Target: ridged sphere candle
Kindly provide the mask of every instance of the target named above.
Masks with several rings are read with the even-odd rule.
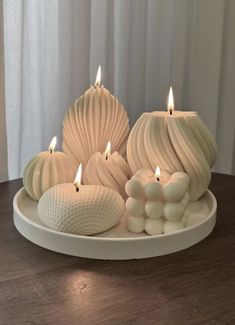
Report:
[[[54,185],[73,181],[76,173],[77,166],[75,161],[71,157],[66,154],[62,152],[54,151],[56,144],[56,137],[54,137],[51,142],[48,151],[42,152],[37,155],[30,160],[26,166],[23,173],[23,181],[24,187],[26,191],[32,199],[38,201],[44,192],[45,192]]]
[[[85,168],[88,161],[93,154],[97,152],[102,152],[109,140],[112,142],[113,150],[119,152],[124,158],[126,155],[126,145],[129,132],[129,120],[126,112],[123,106],[104,86],[100,86],[100,80],[96,80],[95,86],[91,86],[70,108],[65,116],[63,126],[63,148],[64,152],[71,156],[79,163],[81,162]]]
[[[211,177],[211,169],[214,165],[216,157],[216,144],[209,130],[202,121],[196,112],[189,112],[173,111],[172,108],[167,112],[156,111],[149,113],[143,113],[132,129],[129,136],[127,146],[127,159],[130,167],[133,174],[142,168],[154,169],[157,164],[163,169],[171,174],[178,171],[186,172],[190,177],[190,198],[194,201],[201,197],[209,185]]]

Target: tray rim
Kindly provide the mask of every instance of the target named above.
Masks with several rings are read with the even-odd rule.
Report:
[[[118,241],[141,240],[145,240],[154,238],[169,237],[176,233],[178,234],[186,232],[188,232],[189,229],[192,230],[200,225],[210,219],[212,215],[216,212],[217,208],[217,202],[214,195],[213,194],[209,189],[203,194],[208,193],[210,197],[211,197],[213,202],[213,206],[210,212],[207,217],[202,222],[190,227],[181,229],[175,232],[150,236],[146,234],[146,236],[138,237],[101,237],[93,235],[92,236],[80,235],[73,234],[69,233],[61,232],[55,230],[39,224],[29,219],[21,212],[19,207],[18,206],[17,201],[20,194],[24,191],[24,187],[23,187],[19,190],[18,190],[14,197],[13,201],[13,205],[14,209],[18,215],[28,223],[36,227],[49,232],[55,233],[62,236],[66,235],[66,236],[74,238],[83,238],[89,240],[102,240],[113,241],[117,240]]]
[[[199,242],[208,236],[212,231],[215,225],[216,221],[217,202],[215,197],[211,191],[207,190],[204,195],[208,195],[212,203],[212,207],[207,217],[201,222],[193,226],[170,233],[151,236],[148,235],[139,237],[135,236],[131,237],[103,237],[79,235],[61,232],[48,228],[45,226],[31,220],[23,214],[18,205],[18,200],[25,190],[23,187],[15,194],[13,201],[14,224],[17,229],[25,238],[38,245],[53,251],[69,255],[100,259],[117,259],[121,260],[152,257],[155,256],[166,255],[161,253],[152,254],[148,255],[141,252],[140,256],[126,257],[127,253],[123,253],[124,258],[112,256],[106,257],[107,253],[104,253],[105,257],[98,253],[93,256],[92,252],[83,254],[83,253],[76,254],[68,252],[68,249],[58,248],[50,248],[48,244],[40,244],[39,241],[26,234],[22,229],[22,224],[33,227],[36,230],[42,231],[48,235],[55,236],[64,240],[76,240],[82,242],[86,242],[94,245],[94,242],[99,243],[102,245],[106,243],[111,243],[115,245],[122,244],[133,245],[133,243],[149,246],[152,242],[154,243],[162,241],[170,240],[181,235],[185,236],[188,233],[198,232],[204,224],[211,223],[206,231],[205,228],[202,232],[207,233],[199,237],[199,239],[193,240],[194,243],[182,245],[182,248],[169,250],[166,254],[168,254],[185,249]],[[120,254],[115,254],[122,256],[121,252]],[[21,226],[18,225],[20,221]]]

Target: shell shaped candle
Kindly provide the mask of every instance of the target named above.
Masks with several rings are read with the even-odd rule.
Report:
[[[92,155],[97,152],[102,152],[109,140],[112,141],[113,150],[119,152],[122,156],[126,156],[126,145],[129,132],[129,120],[126,112],[123,106],[104,86],[100,86],[100,80],[96,80],[95,86],[91,86],[70,108],[65,116],[63,126],[63,148],[64,152],[73,157],[79,164],[81,161],[84,167]]]
[[[77,190],[71,182],[66,184],[59,184],[49,189],[41,198],[38,205],[38,216],[42,223],[48,227],[58,231],[80,235],[93,235],[108,230],[117,224],[121,218],[124,212],[124,202],[120,194],[109,188],[97,185],[78,185]]]
[[[23,173],[23,181],[24,187],[26,191],[32,199],[38,201],[44,192],[45,192],[51,187],[57,184],[61,183],[72,182],[76,173],[76,164],[74,160],[66,154],[62,152],[54,151],[56,143],[56,136],[52,140],[48,151],[42,152],[37,155],[30,160],[26,166]]]
[[[115,151],[115,152],[111,154],[111,144],[109,141],[104,153],[97,152],[90,158],[88,162],[84,171],[84,184],[102,185],[110,188],[120,193],[122,197],[126,198],[125,187],[126,183],[130,177],[130,169],[127,163],[119,153]]]
[[[190,177],[190,198],[194,201],[201,197],[209,185],[211,177],[211,169],[214,165],[216,157],[216,145],[210,132],[196,112],[189,112],[173,111],[173,104],[169,112],[160,112],[143,113],[132,129],[129,136],[127,146],[127,159],[130,167],[133,174],[142,168],[154,169],[156,165],[160,165],[163,169],[171,174],[178,171],[186,172]]]

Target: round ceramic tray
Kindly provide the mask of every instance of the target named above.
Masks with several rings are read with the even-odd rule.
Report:
[[[168,254],[185,249],[197,243],[209,235],[215,226],[216,218],[217,203],[213,194],[208,190],[198,202],[190,203],[186,211],[186,217],[191,218],[193,217],[194,225],[185,228],[172,233],[153,236],[149,236],[145,233],[137,234],[130,233],[126,230],[124,218],[117,226],[105,232],[95,236],[82,236],[59,232],[48,228],[43,225],[38,218],[37,213],[37,202],[32,201],[23,188],[16,193],[13,201],[14,213],[14,223],[19,232],[27,239],[38,245],[53,251],[75,256],[98,259],[119,260],[146,258]]]

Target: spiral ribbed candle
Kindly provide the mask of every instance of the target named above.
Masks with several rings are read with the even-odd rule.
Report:
[[[98,152],[92,156],[88,162],[84,171],[84,184],[91,184],[102,185],[108,187],[117,191],[124,197],[126,196],[125,191],[125,185],[130,177],[130,171],[129,167],[127,163],[118,152],[115,152],[107,158],[102,153]]]
[[[216,145],[210,132],[196,112],[185,112],[175,111],[172,116],[167,112],[158,112],[144,113],[138,120],[132,129],[127,144],[127,157],[132,173],[136,173],[139,169],[144,168],[155,169],[157,165],[171,174],[177,171],[184,171],[189,175],[191,180],[190,191],[191,200],[197,200],[205,191],[209,184],[211,176],[211,169],[215,163],[216,153]]]

